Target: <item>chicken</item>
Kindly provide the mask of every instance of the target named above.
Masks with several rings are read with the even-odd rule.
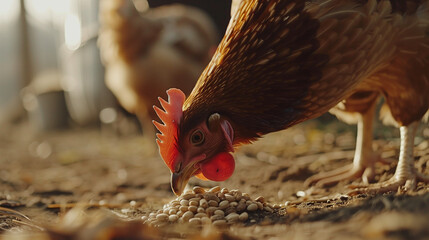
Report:
[[[130,112],[136,114],[143,126],[143,131],[154,132],[153,126],[150,121],[156,117],[151,108],[157,101],[157,97],[167,89],[173,87],[179,87],[189,93],[213,54],[218,39],[216,27],[210,18],[204,13],[196,8],[182,5],[169,5],[147,10],[140,15],[131,0],[100,0],[100,19],[101,25],[99,41],[101,56],[106,69],[105,81],[107,86],[114,94],[125,109]]]
[[[359,190],[371,193],[386,192],[400,187],[413,188],[417,181],[428,182],[429,178],[417,172],[413,165],[413,147],[416,128],[429,108],[429,25],[428,0],[316,0],[312,1],[290,0],[243,0],[235,11],[225,34],[211,61],[200,77],[188,98],[178,89],[167,90],[169,101],[160,100],[164,110],[154,107],[164,124],[153,122],[162,134],[158,134],[157,143],[162,157],[172,172],[171,183],[173,191],[177,194],[181,194],[189,178],[194,176],[215,181],[223,181],[231,176],[235,167],[232,153],[237,146],[251,142],[270,132],[280,131],[303,121],[317,117],[333,108],[338,115],[355,116],[359,130],[355,157],[352,165],[338,171],[311,178],[308,182],[329,182],[356,177],[372,172],[376,158],[371,145],[372,124],[376,100],[383,95],[387,102],[382,113],[383,119],[390,119],[400,128],[401,138],[399,162],[394,176],[388,181],[368,186]]]

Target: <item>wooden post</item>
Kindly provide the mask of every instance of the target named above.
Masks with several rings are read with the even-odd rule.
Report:
[[[22,88],[30,83],[33,76],[32,62],[30,49],[29,42],[29,38],[28,25],[26,19],[26,13],[25,9],[24,0],[19,0],[20,2],[19,26],[20,31],[19,35],[20,39],[20,51],[21,57],[22,75],[20,84]]]

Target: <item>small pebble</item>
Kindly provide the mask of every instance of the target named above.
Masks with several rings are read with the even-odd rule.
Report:
[[[297,197],[305,197],[306,195],[305,191],[298,191],[296,194]]]

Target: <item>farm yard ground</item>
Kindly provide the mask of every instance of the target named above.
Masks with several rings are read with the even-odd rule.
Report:
[[[201,229],[183,224],[177,224],[156,228],[144,225],[140,218],[156,211],[175,198],[169,186],[170,172],[158,155],[153,139],[134,134],[120,135],[108,127],[76,128],[58,132],[38,133],[26,122],[2,128],[0,139],[0,239],[75,239],[317,239],[429,239],[429,196],[428,185],[419,183],[413,192],[397,192],[373,196],[362,194],[354,196],[347,196],[350,184],[360,184],[360,180],[342,182],[329,188],[303,187],[304,180],[315,173],[335,169],[352,161],[355,144],[355,128],[326,117],[310,121],[284,131],[269,135],[251,145],[241,147],[236,153],[236,172],[229,180],[219,183],[192,179],[189,185],[210,188],[218,185],[230,189],[237,189],[255,198],[262,195],[267,203],[281,205],[274,212],[258,211],[251,213],[247,222],[222,228],[205,226]],[[399,130],[376,125],[374,148],[385,158],[393,160],[391,164],[377,166],[377,181],[384,181],[393,175],[399,153]],[[415,159],[416,168],[429,175],[429,126],[422,123],[416,138]]]

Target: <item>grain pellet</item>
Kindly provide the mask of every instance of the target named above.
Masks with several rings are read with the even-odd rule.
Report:
[[[209,200],[208,203],[209,206],[217,207],[218,206],[218,202],[214,200]]]
[[[163,208],[151,213],[147,216],[142,217],[143,222],[152,226],[163,226],[167,224],[180,223],[189,223],[193,225],[212,224],[216,226],[225,226],[239,221],[244,222],[248,221],[256,223],[256,219],[249,219],[249,212],[260,210],[269,213],[275,213],[281,206],[277,204],[272,205],[266,202],[265,198],[260,196],[252,200],[249,195],[238,190],[229,190],[226,188],[214,187],[208,190],[198,187],[194,187],[192,191],[187,191],[181,196],[164,205]]]
[[[216,186],[214,187],[207,191],[210,192],[219,192],[221,190],[219,186]]]
[[[205,193],[205,192],[204,188],[196,186],[196,187],[193,188],[193,190],[196,194],[201,193]]]
[[[220,202],[218,206],[219,208],[220,209],[224,209],[228,207],[229,205],[229,201],[227,200],[223,200],[225,201]]]
[[[272,213],[274,212],[274,210],[268,206],[267,206],[263,208],[265,211]]]
[[[197,215],[196,213],[194,217],[200,218],[207,217],[207,214],[205,213],[197,213]]]
[[[224,211],[220,210],[216,210],[215,212],[214,210],[214,215],[218,215],[224,217],[225,215]]]
[[[198,208],[197,206],[190,206],[189,205],[188,210],[194,213],[196,213]]]
[[[199,218],[191,218],[190,220],[189,218],[189,223],[196,225],[200,225],[201,223],[201,219]]]
[[[162,214],[158,214],[156,217],[157,220],[160,221],[166,221],[169,217],[169,215],[164,213],[160,213]]]
[[[200,207],[198,207],[197,210],[198,213],[205,213],[206,210],[204,208]]]
[[[218,215],[214,215],[210,217],[210,220],[214,222],[215,221],[224,219],[224,216]]]
[[[239,215],[239,220],[243,222],[247,220],[248,218],[248,213],[246,212],[244,212]]]
[[[239,204],[238,202],[237,208],[236,206],[237,211],[242,212],[240,211],[244,211],[247,207],[246,203],[242,202],[240,202]]]
[[[206,212],[210,215],[211,215],[218,209],[215,207],[208,207],[206,210]]]
[[[200,207],[205,208],[209,207],[208,206],[208,203],[206,199],[201,199],[199,203]]]
[[[263,203],[265,202],[265,200],[263,196],[260,196],[256,198],[255,201]]]
[[[234,222],[238,220],[239,218],[239,214],[235,213],[231,213],[229,214],[224,218],[229,222]]]
[[[195,197],[195,194],[191,193],[187,193],[189,194],[185,194],[181,196],[182,199],[187,200],[188,200]]]
[[[201,220],[202,224],[211,224],[212,222],[209,217],[202,217]]]
[[[227,194],[223,195],[226,197],[224,198],[230,202],[232,202],[236,200],[236,199],[233,195]]]
[[[179,218],[179,216],[174,214],[172,216],[171,214],[168,218],[168,221],[171,222],[176,222]]]
[[[254,203],[252,203],[248,205],[247,210],[250,211],[256,211],[258,209],[258,205]]]
[[[180,201],[180,205],[183,206],[188,206],[189,205],[189,201],[185,199],[184,199]]]
[[[226,220],[215,220],[217,221],[213,221],[213,225],[216,226],[221,227],[226,226],[227,223]]]
[[[171,215],[178,213],[177,212],[177,210],[173,208],[169,210],[168,214]]]
[[[212,193],[207,193],[209,194],[205,194],[204,197],[207,201],[213,200],[217,202],[221,201],[220,200],[219,197],[216,197],[218,196]]]

